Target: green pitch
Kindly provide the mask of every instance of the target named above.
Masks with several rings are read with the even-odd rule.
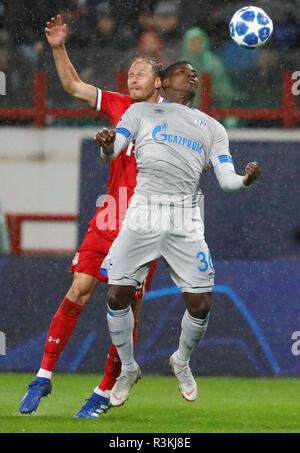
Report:
[[[300,380],[289,378],[256,379],[248,378],[197,378],[199,397],[195,403],[187,403],[178,392],[176,379],[172,376],[152,376],[146,375],[132,389],[129,400],[123,407],[111,409],[108,413],[95,420],[73,419],[73,414],[84,404],[84,399],[89,397],[93,389],[99,382],[99,376],[75,374],[55,374],[53,378],[53,390],[51,395],[42,399],[38,410],[32,415],[19,415],[18,410],[19,404],[27,388],[27,384],[33,380],[35,374],[0,373],[0,433],[7,433],[273,433],[300,433],[299,419],[300,411]]]

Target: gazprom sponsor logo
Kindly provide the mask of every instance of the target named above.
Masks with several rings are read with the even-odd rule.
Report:
[[[172,144],[180,145],[197,152],[200,153],[203,147],[200,143],[187,137],[184,137],[180,135],[167,133],[168,125],[167,121],[164,120],[161,124],[155,127],[152,132],[152,137],[155,141],[160,142],[166,142]]]
[[[154,128],[152,132],[152,136],[155,141],[166,141],[167,139],[167,135],[165,132],[167,131],[168,127],[167,121],[164,120],[161,125],[159,125]]]

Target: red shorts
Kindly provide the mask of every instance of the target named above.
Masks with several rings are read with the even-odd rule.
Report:
[[[108,278],[105,270],[101,270],[101,266],[113,242],[102,237],[101,235],[90,228],[87,232],[81,244],[72,261],[72,265],[70,267],[70,271],[73,272],[84,273],[95,277],[102,281],[107,282]],[[152,278],[154,274],[157,265],[157,261],[154,261],[148,273],[146,280],[137,288],[134,296],[134,300],[138,300],[142,298],[145,292],[150,290]]]

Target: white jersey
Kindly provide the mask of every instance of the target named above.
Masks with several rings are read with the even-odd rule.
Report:
[[[145,277],[153,260],[162,257],[166,260],[172,279],[183,292],[198,293],[211,291],[214,280],[214,270],[209,250],[204,239],[204,227],[197,201],[201,176],[206,167],[211,163],[221,187],[225,190],[240,190],[243,186],[243,177],[236,174],[233,166],[226,132],[222,125],[212,118],[198,110],[175,103],[166,102],[161,104],[145,103],[136,103],[126,111],[116,129],[116,136],[112,160],[130,141],[135,141],[135,151],[138,170],[137,183],[134,194],[118,236],[111,246],[108,256],[108,268],[109,284],[137,286]],[[158,205],[165,205],[163,209]]]
[[[116,129],[117,134],[114,157],[131,142],[135,141],[135,150],[138,172],[137,181],[133,201],[147,199],[153,203],[156,197],[160,202],[165,198],[168,202],[182,202],[195,205],[200,188],[200,176],[210,163],[215,169],[221,164],[229,164],[234,171],[227,134],[224,128],[218,121],[198,110],[176,103],[165,102],[158,104],[143,102],[134,104],[125,112]],[[239,178],[238,189],[242,186]]]

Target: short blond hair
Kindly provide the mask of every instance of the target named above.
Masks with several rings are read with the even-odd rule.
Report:
[[[138,57],[137,57],[132,61],[130,66],[138,62],[146,62],[150,64],[155,77],[162,77],[165,67],[155,59],[156,58],[144,56],[140,56]]]

